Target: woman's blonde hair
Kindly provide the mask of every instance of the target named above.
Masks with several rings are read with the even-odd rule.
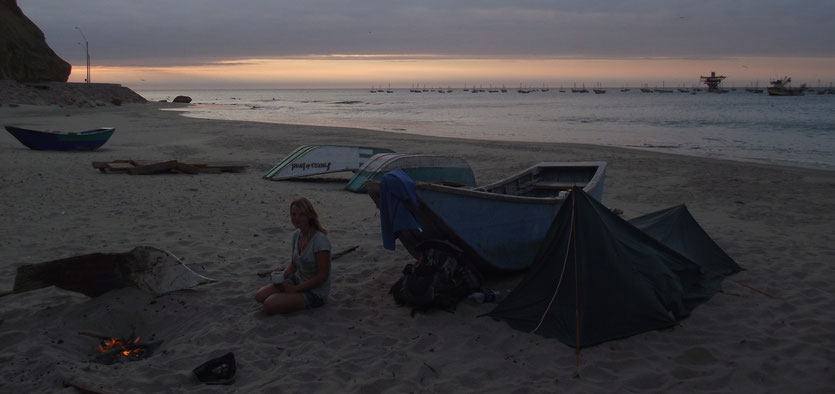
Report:
[[[303,197],[296,197],[291,203],[291,208],[295,206],[301,210],[303,215],[308,218],[310,225],[318,231],[322,232],[323,234],[327,234],[328,230],[326,229],[320,224],[318,215],[314,208],[312,204],[307,198]]]

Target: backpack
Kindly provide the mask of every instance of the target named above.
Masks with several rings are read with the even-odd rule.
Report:
[[[476,271],[470,268],[462,259],[462,251],[454,245],[445,241],[432,240],[421,243],[417,248],[421,256],[420,260],[414,264],[408,264],[404,267],[403,275],[391,288],[390,292],[398,305],[405,305],[413,307],[412,316],[417,311],[423,311],[435,308],[446,310],[454,310],[456,304],[468,296],[472,292],[481,288],[481,280]]]

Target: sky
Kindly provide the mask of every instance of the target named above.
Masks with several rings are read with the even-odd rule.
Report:
[[[727,77],[724,85],[745,86],[788,75],[796,82],[827,85],[835,80],[835,0],[553,0],[440,0],[317,0],[295,1],[271,0],[75,0],[57,3],[53,0],[17,0],[22,11],[44,32],[48,45],[74,68],[69,81],[82,82],[86,75],[85,50],[89,48],[92,82],[120,83],[134,89],[221,88],[284,88],[452,86],[472,85],[585,86],[689,86],[697,84],[699,76],[715,71]]]

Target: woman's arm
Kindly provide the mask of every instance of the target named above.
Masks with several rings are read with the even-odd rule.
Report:
[[[295,265],[295,261],[291,258],[290,264],[283,270],[284,276],[286,278],[295,273],[297,269]]]
[[[281,287],[281,290],[288,293],[303,292],[314,288],[325,282],[329,275],[329,270],[330,250],[323,250],[315,253],[317,265],[317,273],[314,277],[307,281],[294,286],[288,282],[284,282]]]

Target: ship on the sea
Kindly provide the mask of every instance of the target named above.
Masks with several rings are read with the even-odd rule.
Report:
[[[791,85],[791,78],[787,76],[780,79],[770,81],[772,86],[767,88],[768,94],[771,96],[803,96],[806,88],[806,84],[801,84],[801,87],[793,88]]]

